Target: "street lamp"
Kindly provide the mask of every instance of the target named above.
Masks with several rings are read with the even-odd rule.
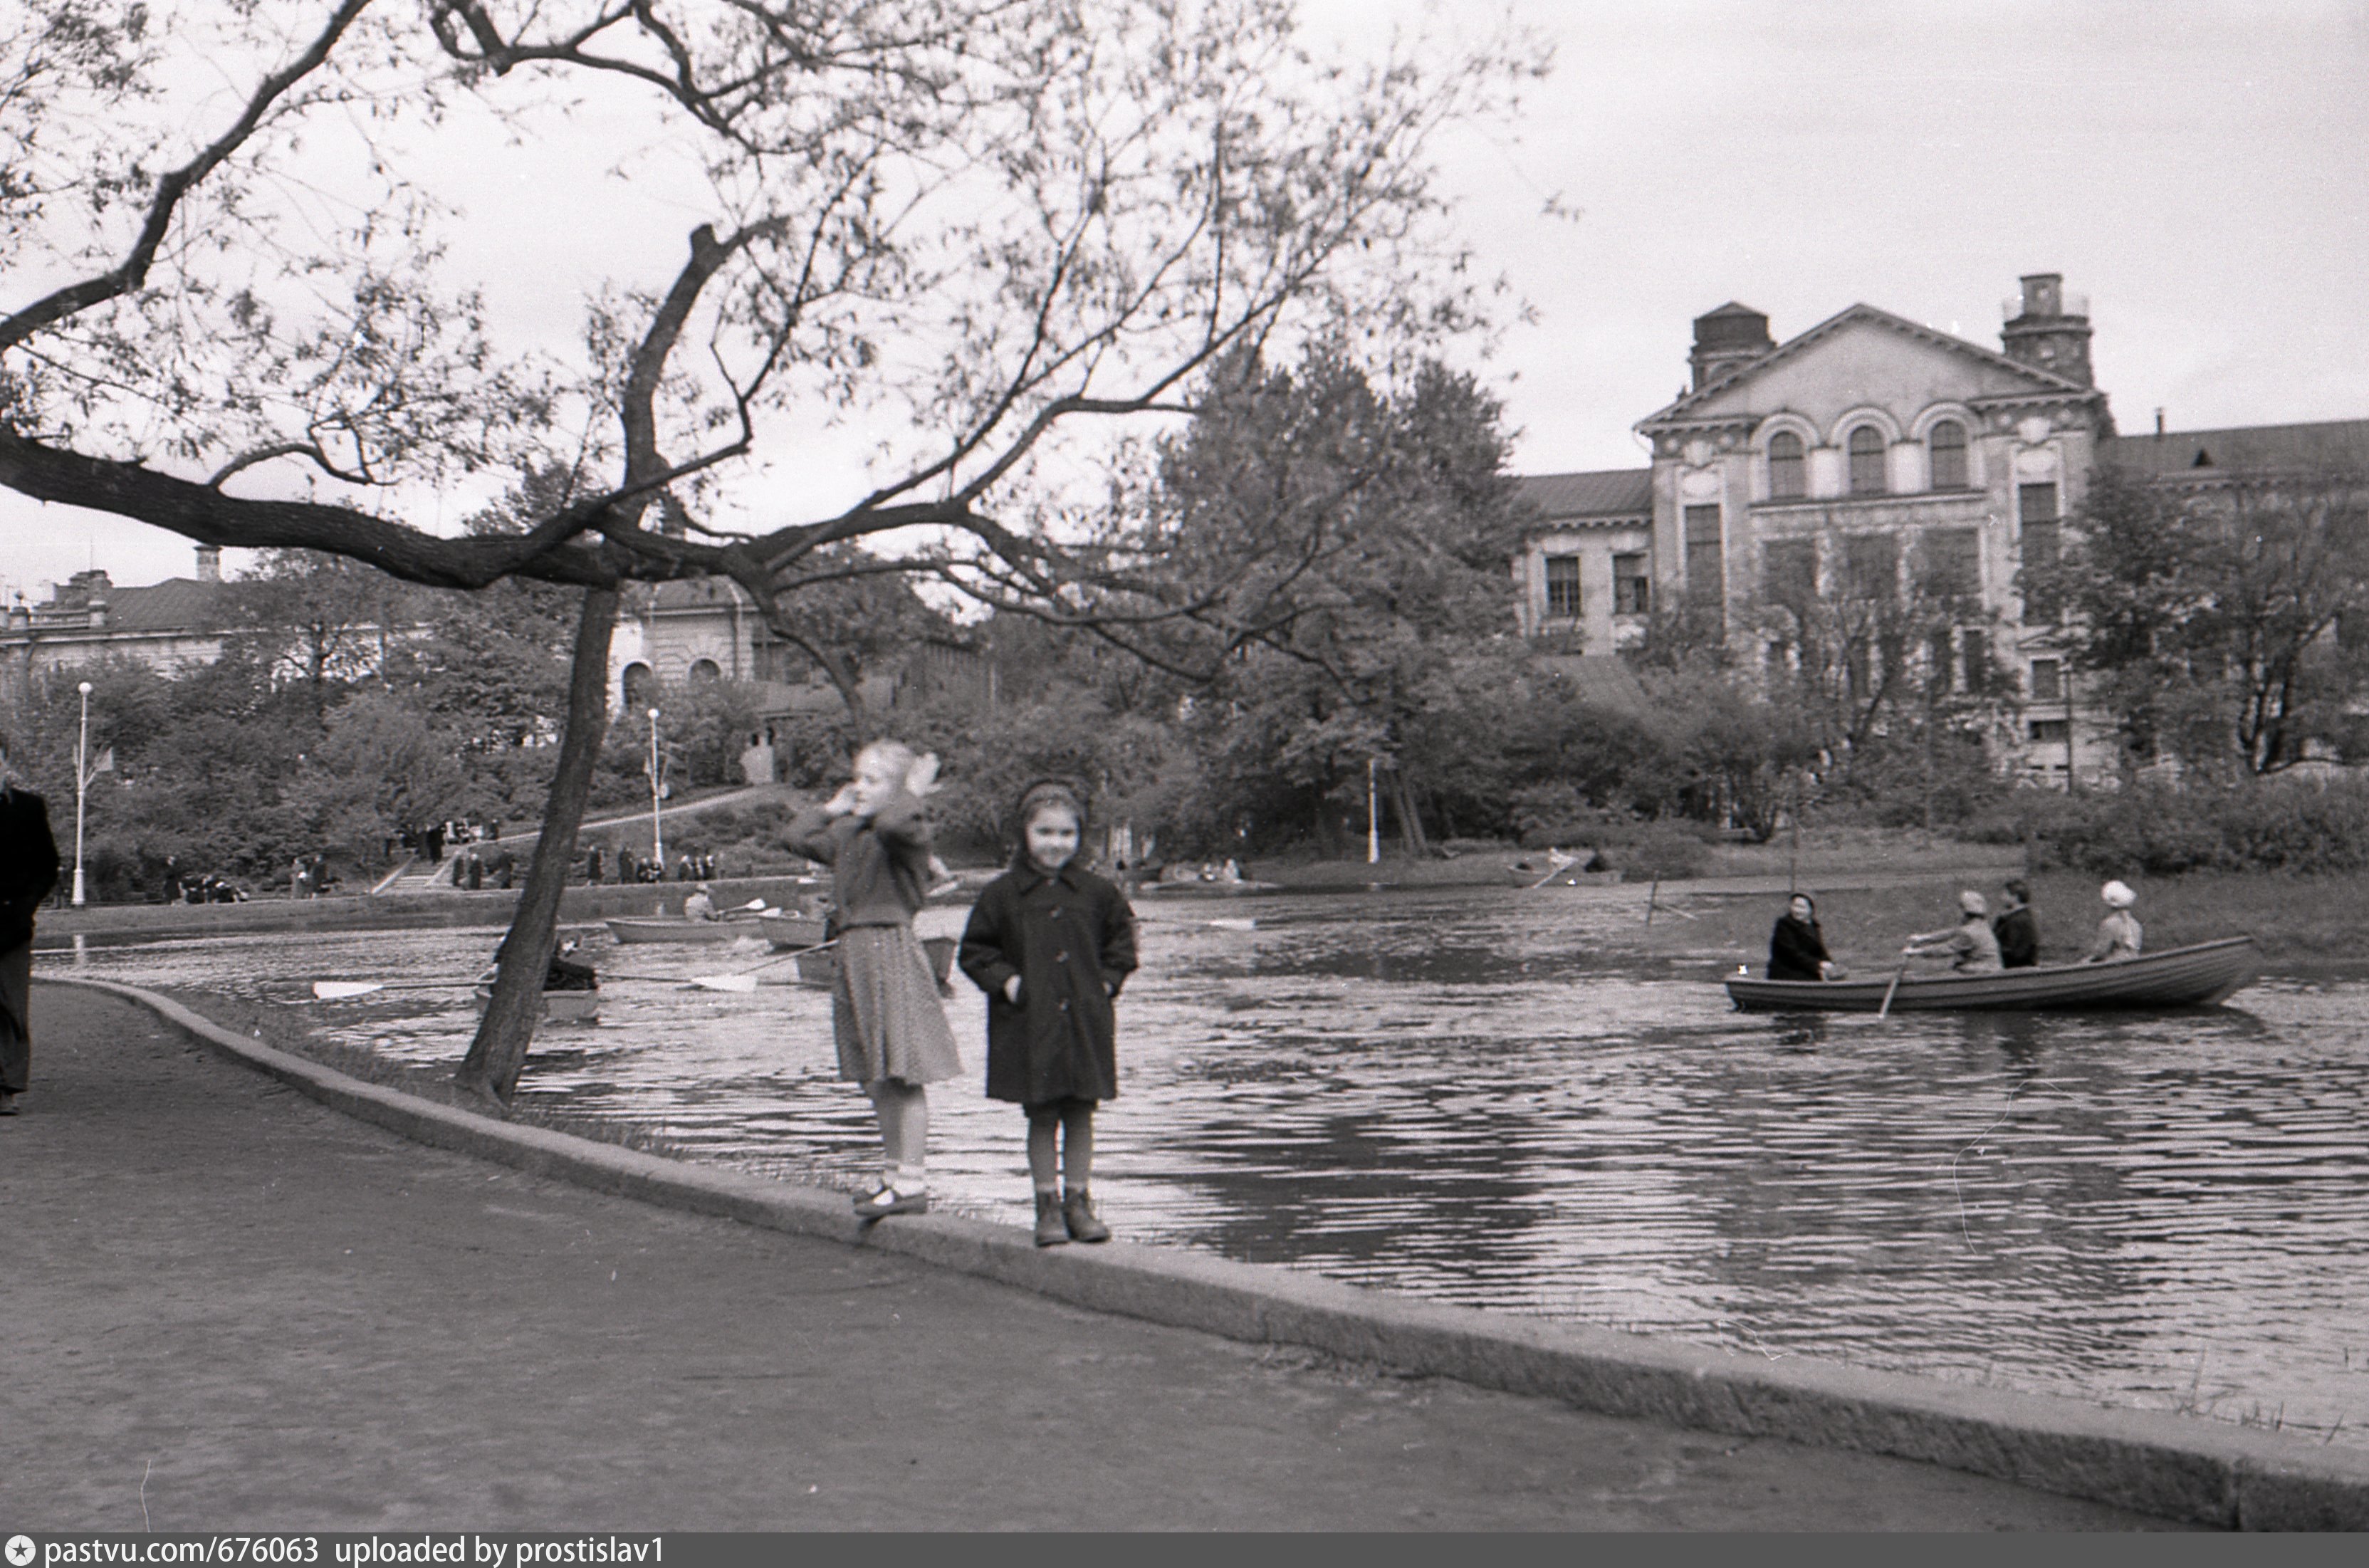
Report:
[[[1374,864],[1379,863],[1379,833],[1378,797],[1376,779],[1377,757],[1369,755],[1368,768],[1368,864]]]
[[[650,727],[650,758],[648,771],[652,790],[653,858],[662,878],[665,865],[660,817],[661,787],[661,763],[658,727],[661,710],[653,706],[647,711]]]
[[[86,903],[84,862],[85,801],[90,775],[87,766],[87,738],[89,698],[94,687],[87,681],[79,684],[81,712],[76,757],[77,789],[76,802],[75,854],[71,898],[73,906],[81,907]]]

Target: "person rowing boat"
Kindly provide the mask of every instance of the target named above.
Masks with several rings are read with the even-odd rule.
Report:
[[[1963,974],[1997,973],[2004,968],[1997,939],[1989,923],[1986,899],[1977,891],[1966,890],[1960,893],[1961,921],[1953,927],[1913,936],[1903,949],[1905,957],[1952,956],[1952,971]]]

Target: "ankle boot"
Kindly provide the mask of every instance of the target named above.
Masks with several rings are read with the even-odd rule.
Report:
[[[1102,1242],[1110,1239],[1111,1231],[1094,1213],[1089,1193],[1084,1189],[1077,1189],[1069,1193],[1063,1202],[1062,1212],[1069,1238],[1085,1243]]]
[[[1066,1243],[1071,1238],[1059,1193],[1039,1191],[1036,1195],[1036,1219],[1035,1237],[1036,1244],[1042,1247]]]

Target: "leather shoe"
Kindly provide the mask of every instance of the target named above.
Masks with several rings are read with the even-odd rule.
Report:
[[[904,1193],[884,1185],[869,1194],[853,1199],[853,1207],[859,1219],[868,1222],[889,1215],[926,1213],[928,1207],[927,1192]]]
[[[1089,1193],[1082,1189],[1070,1192],[1063,1201],[1062,1209],[1066,1229],[1070,1239],[1086,1243],[1107,1242],[1112,1233],[1094,1213]]]
[[[1057,1192],[1037,1192],[1036,1196],[1035,1242],[1040,1247],[1066,1244],[1070,1239],[1060,1196]]]

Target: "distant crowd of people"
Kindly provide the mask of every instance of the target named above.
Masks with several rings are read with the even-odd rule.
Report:
[[[662,883],[669,880],[669,864],[654,856],[637,856],[631,849],[621,846],[612,854],[596,843],[587,848],[584,864],[585,880],[590,884]],[[716,856],[710,851],[688,850],[678,855],[673,863],[672,880],[686,883],[714,880],[718,876]]]

